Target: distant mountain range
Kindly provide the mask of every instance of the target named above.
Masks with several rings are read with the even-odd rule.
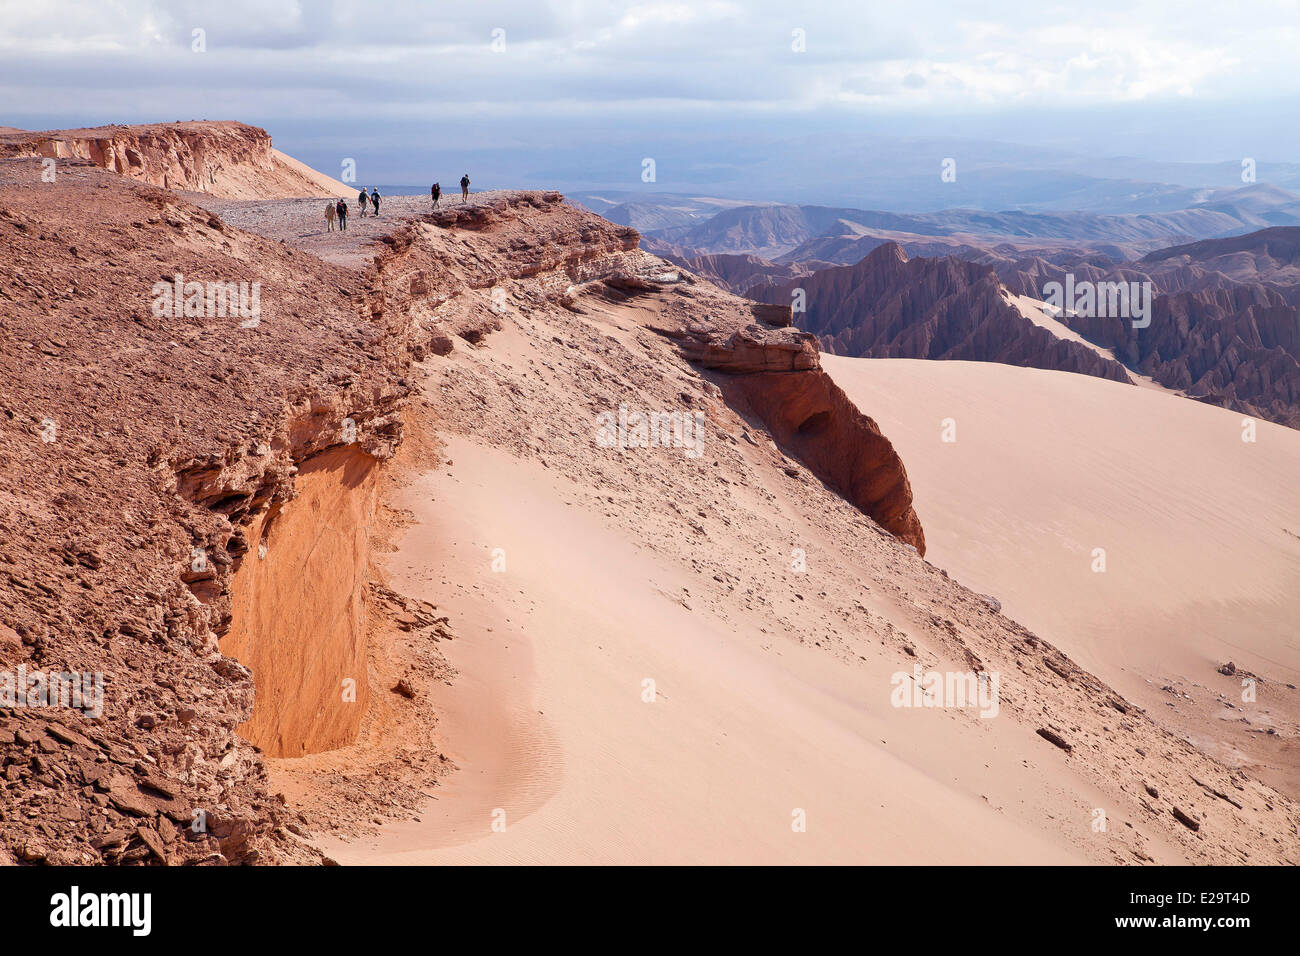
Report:
[[[1273,185],[1255,184],[1234,189],[1211,191],[1207,199],[1185,208],[1149,213],[1103,214],[1087,212],[1038,212],[959,209],[910,214],[836,207],[778,205],[706,206],[700,200],[676,201],[655,208],[644,202],[614,204],[599,212],[608,219],[638,228],[653,251],[681,256],[704,254],[750,254],[790,264],[811,259],[843,263],[855,262],[883,242],[928,243],[932,247],[995,253],[1004,244],[1008,253],[1088,248],[1123,259],[1189,240],[1235,235],[1269,227],[1300,225],[1300,197]]]
[[[574,157],[563,172],[539,167],[533,181],[549,181],[597,213],[643,230],[668,228],[669,222],[637,223],[637,211],[610,214],[609,207],[623,204],[655,207],[703,197],[760,205],[774,199],[786,204],[917,213],[959,209],[1031,212],[1087,212],[1117,216],[1172,212],[1212,203],[1248,183],[1300,192],[1300,163],[1267,161],[1267,157],[1228,158],[1215,162],[1173,162],[1098,153],[1107,147],[1103,138],[1081,153],[1029,144],[950,136],[910,138],[839,130],[748,136],[744,142],[706,137],[655,143],[655,181],[629,185],[627,160],[603,166],[599,156]],[[569,181],[575,167],[585,169],[591,178],[582,185]],[[952,177],[940,176],[946,161],[951,161]]]
[[[1078,372],[1129,382],[1128,370],[1197,399],[1300,428],[1300,227],[1274,227],[1246,235],[1200,241],[1155,251],[1136,261],[1115,263],[1098,256],[1059,264],[1035,257],[995,266],[953,256],[909,259],[900,245],[887,242],[853,265],[818,268],[780,282],[760,268],[747,295],[761,302],[789,304],[801,294],[807,311],[796,315],[796,324],[817,335],[826,351],[855,356],[978,360]],[[1150,282],[1154,292],[1149,326],[1139,328],[1131,318],[1048,309],[1039,317],[1015,297],[1044,298],[1048,283],[1067,281],[1072,282]]]
[[[986,211],[965,208],[911,214],[814,205],[742,204],[704,197],[675,196],[661,203],[588,197],[606,217],[643,231],[642,246],[723,287],[761,302],[789,305],[797,289],[806,297],[806,312],[796,316],[797,325],[817,335],[826,351],[853,356],[980,360],[1080,372],[1127,382],[1136,374],[1205,401],[1300,428],[1300,197],[1275,185],[1253,184],[1236,188],[1199,190],[1188,207],[1145,213]],[[1151,325],[1137,329],[1130,319],[1063,312],[1047,313],[1018,297],[1043,300],[1049,283],[1071,282],[1150,282]]]

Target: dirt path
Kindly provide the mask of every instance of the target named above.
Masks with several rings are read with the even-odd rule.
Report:
[[[224,200],[198,194],[185,194],[187,199],[215,213],[231,225],[283,241],[334,264],[362,270],[377,253],[381,238],[417,216],[430,212],[433,208],[429,195],[381,197],[380,215],[360,216],[355,195],[346,200],[350,211],[346,230],[327,230],[324,211],[327,200],[318,198],[274,200]],[[502,195],[506,191],[471,192],[469,206]],[[454,200],[443,194],[440,208],[462,205],[458,191]]]

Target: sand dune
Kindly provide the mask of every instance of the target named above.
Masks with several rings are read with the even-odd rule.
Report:
[[[312,168],[277,149],[272,148],[271,153],[275,165],[288,171],[288,175],[299,179],[309,184],[322,195],[338,196],[350,200],[357,194],[358,188],[354,185],[344,183]]]
[[[444,748],[460,765],[417,821],[392,824],[376,840],[322,847],[343,863],[746,863],[1087,862],[1089,855],[1049,837],[1040,780],[1020,762],[1013,733],[995,721],[954,721],[949,714],[891,709],[878,663],[857,669],[761,633],[761,617],[734,617],[715,606],[681,600],[684,589],[698,587],[688,569],[639,548],[635,527],[621,531],[572,505],[573,483],[502,453],[459,440],[448,449],[455,473],[430,473],[410,488],[404,502],[426,521],[410,532],[391,565],[406,592],[437,594],[465,636],[446,652],[461,674],[439,703]],[[491,572],[491,550],[500,546],[508,557],[508,574]],[[796,807],[809,815],[807,833],[791,830]],[[655,679],[659,699],[643,702],[642,680]],[[450,601],[437,583],[449,579],[463,582]],[[504,811],[505,832],[490,828],[497,810]]]
[[[759,426],[714,401],[709,386],[647,328],[661,325],[684,293],[674,290],[612,303],[600,294],[581,294],[581,313],[511,313],[498,332],[425,364],[424,395],[445,444],[441,466],[401,465],[393,505],[411,521],[384,564],[392,587],[450,615],[457,639],[439,646],[456,675],[430,690],[438,747],[457,767],[433,786],[417,817],[317,842],[341,863],[1117,863],[1283,859],[1287,853],[1266,835],[1288,825],[1289,803],[1245,777],[1228,783],[1224,769],[1160,731],[1063,658],[1046,668],[1055,653],[880,530],[773,447]],[[713,422],[706,453],[694,461],[670,450],[606,453],[594,447],[590,424],[612,398],[657,409],[687,399]],[[983,719],[969,708],[905,709],[891,701],[891,677],[914,666],[949,672],[984,666],[1007,680],[998,719]],[[1015,542],[1007,527],[1029,536],[1053,533],[1059,518],[1028,503],[1021,518],[985,519],[981,531]],[[1056,378],[1115,388],[1119,412],[1133,396],[1152,396],[1206,414],[1215,409],[1079,375]],[[442,310],[446,324],[480,312],[486,299],[467,292]],[[1068,428],[1072,397],[1057,408],[1018,403],[1052,427]],[[1239,807],[1207,795],[1188,774],[1240,792]],[[1195,837],[1174,819],[1170,806],[1186,806],[1206,823]],[[695,287],[699,312],[730,308],[729,298]],[[1073,742],[1067,755],[1035,731],[1056,726]],[[895,402],[864,406],[899,428]],[[790,573],[791,545],[807,554],[807,573]],[[902,369],[947,369],[952,363],[896,363]],[[926,526],[942,529],[952,516],[934,510]],[[1100,808],[1112,821],[1105,832],[1092,827]],[[807,832],[792,829],[795,811],[806,812]],[[1081,503],[1107,514],[1104,494]],[[999,464],[974,461],[972,480]],[[646,679],[655,681],[655,701],[643,699]],[[1112,535],[1114,564],[1126,543]]]
[[[1297,692],[1284,685],[1300,683],[1300,492],[1300,431],[1256,421],[1256,442],[1243,442],[1243,416],[1167,393],[1086,376],[984,363],[824,358],[825,367],[860,407],[869,408],[906,462],[933,561],[967,586],[999,597],[1005,613],[1051,640],[1164,723],[1232,765],[1252,765],[1273,784],[1297,792]],[[1228,659],[1265,679],[1254,705],[1240,701],[1240,681],[1215,672]],[[954,419],[956,442],[942,441],[942,421]],[[1093,572],[1094,549],[1105,549],[1105,572]]]

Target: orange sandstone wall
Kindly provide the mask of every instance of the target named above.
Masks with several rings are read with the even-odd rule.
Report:
[[[255,518],[248,528],[250,548],[232,579],[232,626],[220,643],[220,650],[252,669],[255,689],[253,716],[237,732],[272,757],[296,756],[340,747],[354,741],[367,705],[366,660],[366,578],[370,530],[377,502],[377,459],[349,446],[330,448],[303,463],[295,480],[298,497]],[[344,700],[346,680],[355,681],[355,701]]]
[[[815,474],[888,531],[924,556],[926,549],[923,527],[913,508],[911,487],[903,461],[875,421],[861,412],[825,372],[819,368],[792,372],[763,372],[737,376],[725,384],[724,393],[738,395],[759,415],[781,448],[799,457]]]

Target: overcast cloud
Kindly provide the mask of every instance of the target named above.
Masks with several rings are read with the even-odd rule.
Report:
[[[725,0],[638,3],[595,0],[448,3],[342,0],[172,0],[0,0],[0,124],[37,127],[200,118],[245,120],[270,128],[279,146],[324,166],[376,146],[357,137],[408,137],[417,150],[452,140],[468,149],[535,151],[557,159],[568,151],[603,162],[602,149],[646,149],[682,137],[712,144],[701,164],[726,163],[726,144],[740,151],[760,136],[879,130],[894,136],[931,136],[943,133],[1073,149],[1105,141],[1107,153],[1201,162],[1258,153],[1275,161],[1300,161],[1295,119],[1300,98],[1300,11],[1295,0],[1247,0],[1235,3],[1033,2],[832,2],[803,4]],[[377,175],[416,178],[411,158],[391,155]]]

